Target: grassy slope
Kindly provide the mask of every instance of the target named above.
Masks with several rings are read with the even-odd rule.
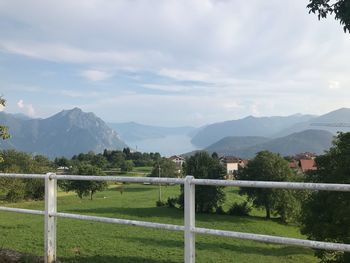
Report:
[[[174,232],[136,227],[63,219],[58,219],[58,257],[64,262],[149,262],[153,263],[162,262],[183,262],[183,237],[181,232]],[[104,192],[98,193],[93,201],[86,199],[80,200],[73,194],[60,194],[58,200],[58,211],[140,220],[176,224],[183,224],[183,212],[177,209],[155,208],[155,202],[158,197],[158,191],[156,186],[139,185],[125,185],[122,193],[115,187]],[[196,244],[197,262],[266,262],[270,263],[279,262],[317,262],[311,250],[300,248],[276,245],[211,236],[196,235]],[[43,217],[0,212],[0,247],[10,248],[39,255],[43,253]],[[263,213],[255,210],[252,217],[236,217],[224,215],[206,215],[198,214],[196,220],[197,226],[220,229],[288,236],[289,237],[301,237],[297,228],[292,226],[286,226],[273,221],[266,221],[258,216]],[[43,202],[22,202],[12,206],[34,209],[43,209]],[[179,186],[162,187],[163,199],[169,196],[176,196],[179,191]],[[228,192],[228,204],[243,197],[237,196],[237,190],[230,188]]]

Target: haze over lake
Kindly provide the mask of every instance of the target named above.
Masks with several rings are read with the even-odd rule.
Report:
[[[133,148],[143,152],[158,152],[162,155],[169,156],[177,154],[180,154],[200,149],[191,143],[191,138],[187,135],[169,135],[164,137],[160,138],[147,139],[143,140],[127,142],[128,145]]]

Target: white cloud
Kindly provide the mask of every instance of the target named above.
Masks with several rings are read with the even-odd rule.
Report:
[[[2,1],[0,5],[0,16],[6,20],[1,26],[0,53],[14,54],[28,58],[52,62],[64,69],[56,75],[79,75],[95,83],[84,83],[80,86],[75,83],[54,83],[61,88],[54,91],[55,86],[41,89],[51,96],[64,95],[66,101],[92,97],[100,99],[130,93],[122,98],[132,105],[136,104],[133,115],[125,112],[125,119],[144,118],[146,122],[161,112],[173,115],[179,122],[183,119],[206,122],[223,118],[232,118],[253,114],[265,115],[312,111],[317,113],[317,107],[331,109],[342,106],[350,106],[344,99],[350,97],[350,89],[345,89],[350,83],[350,37],[344,33],[338,22],[331,18],[320,22],[315,15],[309,14],[303,0],[239,1],[189,0],[150,1],[134,0],[107,1],[67,0],[53,2],[38,0],[34,4],[30,2]],[[150,101],[151,107],[140,103],[138,99]],[[149,112],[146,107],[155,108],[154,104],[160,107]],[[134,75],[121,72],[132,69]],[[159,93],[150,97],[146,93]],[[119,102],[110,106],[116,108]],[[108,84],[102,81],[109,78]],[[106,113],[114,111],[111,107]],[[194,115],[203,117],[195,119]],[[105,107],[102,102],[99,107]]]
[[[24,113],[29,116],[34,117],[35,115],[35,110],[32,104],[25,104],[23,100],[21,98],[17,103],[18,108]]]
[[[339,81],[337,81],[331,80],[333,81],[329,81],[328,84],[329,89],[333,90],[340,89],[340,85]]]
[[[91,81],[100,81],[105,80],[113,76],[109,73],[99,70],[85,70],[81,72],[81,76],[85,77],[86,78]]]

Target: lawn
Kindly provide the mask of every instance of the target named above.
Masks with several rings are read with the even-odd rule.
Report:
[[[63,262],[97,263],[102,262],[148,262],[153,263],[164,262],[183,262],[183,233],[137,227],[64,219],[59,218],[57,242],[58,250],[58,258]],[[158,197],[158,187],[149,185],[129,184],[127,185],[113,185],[108,190],[98,193],[92,201],[87,198],[81,200],[73,193],[69,194],[59,193],[58,202],[58,210],[64,212],[157,222],[175,224],[183,224],[183,212],[178,209],[172,209],[164,207],[155,207],[155,202]],[[266,262],[270,263],[291,262],[317,262],[312,250],[288,246],[268,244],[250,241],[203,235],[196,235],[196,256],[197,262]],[[41,256],[43,252],[43,235],[44,222],[42,216],[24,215],[4,212],[0,212],[0,248],[8,248]],[[240,217],[225,215],[212,215],[196,214],[196,221],[197,226],[210,228],[267,234],[301,238],[298,227],[282,225],[276,220],[267,221],[262,217],[263,211],[255,210],[252,217]],[[37,209],[43,209],[45,204],[41,201],[34,202],[24,202],[8,205],[22,208]],[[162,186],[162,194],[164,199],[177,196],[179,192],[179,186]],[[243,200],[235,188],[227,188],[227,201],[226,208],[236,200]]]

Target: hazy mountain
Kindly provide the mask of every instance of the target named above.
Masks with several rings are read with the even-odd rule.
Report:
[[[46,155],[50,157],[61,156],[65,156],[69,157],[78,153],[91,151],[100,152],[106,149],[121,149],[127,146],[119,137],[117,133],[106,125],[103,121],[92,113],[86,113],[77,108],[70,110],[65,110],[53,116],[46,119],[32,119],[24,120],[15,115],[3,113],[0,113],[0,123],[9,127],[11,138],[1,142],[1,148],[10,149],[11,148],[23,151]]]
[[[233,120],[217,123],[212,124],[205,127],[199,130],[197,134],[192,138],[192,143],[197,146],[201,147],[205,147],[210,145],[215,142],[225,137],[230,136],[256,136],[269,137],[297,123],[303,122],[307,121],[313,117],[312,115],[306,115],[296,114],[291,116],[283,117],[276,116],[272,117],[257,117],[249,116],[243,119]]]
[[[134,122],[127,122],[125,123],[109,123],[108,125],[116,131],[117,131],[120,136],[123,140],[132,142],[137,141],[151,139],[163,138],[170,135],[186,135],[192,132],[196,128],[187,126],[179,127],[168,127],[154,126],[141,124]]]
[[[226,154],[232,155],[231,153],[253,146],[269,141],[269,139],[265,137],[249,136],[242,137],[240,136],[229,136],[231,137],[226,137],[211,145],[204,149],[210,153],[215,152],[216,152],[220,155],[228,155]]]
[[[297,123],[275,134],[276,137],[283,136],[296,132],[298,132],[309,129],[316,129],[328,131],[335,134],[339,131],[348,132],[350,131],[350,127],[331,127],[325,125],[334,124],[344,124],[350,126],[350,108],[341,108],[339,109],[320,116],[312,118],[308,120],[303,122]]]
[[[300,132],[291,134],[287,136],[274,139],[270,139],[259,137],[227,137],[204,149],[210,153],[215,151],[221,155],[232,155],[244,158],[253,158],[258,151],[266,150],[286,156],[304,152],[312,152],[317,154],[321,154],[330,148],[334,135],[328,131],[318,130],[307,130]]]

